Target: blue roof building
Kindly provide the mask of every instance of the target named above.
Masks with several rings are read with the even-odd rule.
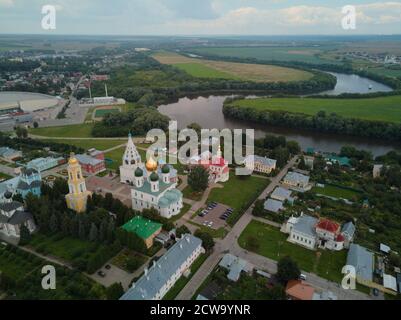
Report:
[[[169,290],[173,287],[177,280],[189,270],[192,264],[204,251],[201,239],[200,239],[189,234],[186,234],[173,245],[159,260],[154,262],[153,266],[149,270],[145,269],[145,273],[119,300],[161,300]]]

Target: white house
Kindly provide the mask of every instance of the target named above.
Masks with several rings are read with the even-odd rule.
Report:
[[[13,195],[10,191],[6,191],[2,198],[3,199],[0,205],[0,233],[8,237],[16,239],[20,239],[20,230],[22,225],[25,225],[28,229],[30,233],[34,232],[36,228],[32,215],[28,212],[24,210],[23,204],[12,200]]]
[[[166,294],[182,276],[190,272],[191,266],[200,255],[205,252],[202,246],[202,240],[189,234],[185,234],[161,257],[156,261],[150,269],[146,269],[144,274],[119,300],[161,300]]]
[[[294,190],[302,192],[308,191],[311,189],[311,185],[309,183],[310,177],[299,173],[297,172],[288,172],[286,176],[285,176],[283,180],[283,184]]]
[[[244,162],[246,168],[253,171],[261,173],[269,174],[270,173],[274,170],[276,169],[277,161],[273,159],[270,159],[266,157],[262,157],[255,155],[251,155],[247,156]]]
[[[302,246],[315,251],[317,247],[335,251],[339,251],[350,246],[353,240],[355,231],[355,227],[352,222],[344,224],[343,228],[337,223],[327,219],[323,218],[320,219],[306,215],[302,215],[299,217],[291,217],[283,227],[283,232],[288,233],[289,235],[288,241]]]

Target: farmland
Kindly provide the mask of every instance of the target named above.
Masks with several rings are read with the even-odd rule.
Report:
[[[397,123],[401,123],[401,96],[384,97],[363,99],[335,99],[301,98],[283,98],[239,100],[234,102],[233,105],[242,107],[253,108],[257,110],[285,111],[293,113],[299,113],[309,115],[315,115],[320,111],[324,111],[328,114],[335,113],[340,116],[347,118],[353,118],[374,121],[379,121]]]
[[[290,61],[297,61],[316,64],[335,63],[335,61],[323,58],[319,55],[324,54],[324,50],[334,49],[334,47],[326,47],[323,49],[320,47],[296,47],[284,46],[282,47],[225,47],[203,48],[197,48],[191,51],[197,54],[210,54],[220,56],[227,56],[241,58],[252,58],[260,60]]]
[[[276,66],[228,62],[197,59],[187,57],[173,53],[161,52],[154,55],[153,57],[161,63],[172,65],[186,72],[195,77],[204,78],[238,79],[259,82],[281,82],[307,80],[311,78],[312,74],[304,71]]]

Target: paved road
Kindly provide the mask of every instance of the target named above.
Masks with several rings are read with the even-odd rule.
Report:
[[[245,213],[229,233],[223,240],[217,241],[214,251],[187,284],[176,298],[176,300],[188,300],[192,298],[198,288],[205,280],[209,274],[210,274],[226,252],[229,252],[248,261],[256,267],[273,274],[277,272],[277,262],[257,254],[248,251],[242,248],[238,244],[238,238],[249,223],[255,218],[252,214],[253,204]],[[307,275],[307,281],[315,287],[322,290],[329,290],[336,294],[339,300],[365,300],[371,298],[367,295],[358,291],[343,290],[335,283],[333,283],[316,275],[303,272]],[[298,160],[295,156],[278,175],[274,177],[268,187],[260,194],[259,199],[265,199],[279,184],[282,179]]]

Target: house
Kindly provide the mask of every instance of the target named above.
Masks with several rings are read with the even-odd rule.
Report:
[[[38,158],[33,160],[29,162],[28,163],[26,167],[34,169],[41,173],[42,172],[53,168],[58,166],[59,165],[64,162],[64,158],[56,158],[48,157],[46,158]]]
[[[232,281],[237,282],[239,279],[242,271],[246,272],[250,272],[254,269],[253,268],[246,260],[242,259],[231,254],[225,254],[219,264],[219,266],[229,271],[227,278]]]
[[[299,218],[291,217],[286,224],[285,229],[286,233],[289,233],[290,235],[287,241],[297,244],[312,250],[316,249],[317,242],[317,238],[316,234],[315,227],[319,219],[306,215],[301,215]]]
[[[276,213],[277,213],[282,210],[284,210],[284,207],[283,202],[277,200],[271,199],[269,197],[264,204],[264,209],[271,212]]]
[[[296,191],[303,192],[308,191],[311,189],[311,185],[309,183],[310,177],[297,172],[288,172],[286,176],[285,176],[283,180],[283,184]]]
[[[283,202],[287,201],[293,204],[294,200],[291,196],[292,195],[292,191],[289,190],[281,187],[277,187],[273,192],[270,197],[275,200],[277,200]]]
[[[222,155],[221,147],[219,147],[216,155],[212,155],[209,151],[204,152],[199,156],[195,156],[190,159],[191,166],[200,165],[204,167],[209,173],[209,182],[212,183],[227,182],[230,176],[229,171],[228,161],[225,160]]]
[[[380,177],[381,176],[382,168],[383,170],[383,165],[374,165],[372,174],[374,179],[376,179]]]
[[[8,147],[1,147],[0,150],[0,157],[8,161],[14,161],[14,159],[21,158],[22,156],[22,152],[20,151],[18,151]]]
[[[105,161],[100,159],[95,158],[91,156],[84,154],[77,154],[76,157],[79,162],[81,166],[83,171],[88,174],[98,174],[98,173],[106,171]]]
[[[373,281],[374,261],[374,254],[363,247],[359,245],[355,244],[351,244],[350,247],[347,258],[347,265],[354,266],[356,273],[358,283],[365,282],[369,282],[369,283]]]
[[[398,289],[398,293],[400,293],[401,295],[401,273],[397,273],[396,277],[397,281]]]
[[[162,230],[162,224],[151,221],[140,216],[137,216],[122,226],[123,229],[130,233],[134,233],[141,238],[144,242],[147,248],[152,247],[154,242],[155,237],[159,235]]]
[[[289,300],[300,300],[302,301],[313,300],[313,299],[315,292],[315,288],[310,285],[307,283],[301,280],[290,280],[287,284],[285,292]]]
[[[314,164],[315,158],[314,156],[305,155],[304,158],[305,163],[306,167],[307,167],[311,170],[315,169],[314,168]]]
[[[11,191],[6,191],[2,197],[2,201],[0,203],[0,234],[7,238],[19,240],[20,236],[20,232],[22,225],[26,226],[29,232],[32,233],[36,230],[36,226],[34,222],[33,217],[29,212],[25,211],[23,204],[19,202],[12,200],[13,194]]]
[[[283,227],[283,232],[288,233],[289,237],[286,241],[297,244],[309,249],[314,250],[318,247],[335,251],[339,251],[349,246],[349,245],[353,240],[355,229],[354,225],[349,223],[345,224],[342,229],[338,223],[324,218],[319,219],[303,214],[299,217],[291,217]]]
[[[90,148],[92,149],[89,149],[87,153],[88,153],[88,155],[96,159],[101,160],[105,160],[104,152],[102,151],[100,151],[94,148]]]
[[[325,159],[328,164],[337,164],[341,166],[347,167],[351,167],[350,158],[346,157],[342,157],[332,154],[330,154],[325,156]]]
[[[345,223],[342,228],[341,233],[344,237],[345,239],[344,244],[345,248],[349,248],[350,244],[353,242],[356,230],[354,223],[350,222],[346,223]]]
[[[389,289],[395,292],[397,292],[397,279],[391,275],[387,274],[383,274],[383,284],[384,288]]]
[[[31,193],[32,194],[36,196],[40,196],[41,194],[41,186],[42,180],[40,172],[39,172],[35,169],[29,168],[27,169],[22,167],[18,182],[15,189],[15,192],[19,194],[25,199],[27,195]]]
[[[255,155],[251,155],[247,156],[244,162],[246,168],[252,171],[253,171],[261,173],[269,174],[274,170],[276,169],[277,161],[273,159],[270,159],[266,157],[262,157]]]
[[[380,250],[382,253],[389,254],[391,252],[391,248],[390,247],[386,245],[381,243],[380,246]]]
[[[165,295],[183,275],[187,274],[190,270],[191,266],[200,255],[205,252],[202,246],[202,240],[189,234],[185,234],[161,257],[156,261],[155,261],[150,269],[145,269],[144,275],[119,299],[122,300],[161,300]]]

